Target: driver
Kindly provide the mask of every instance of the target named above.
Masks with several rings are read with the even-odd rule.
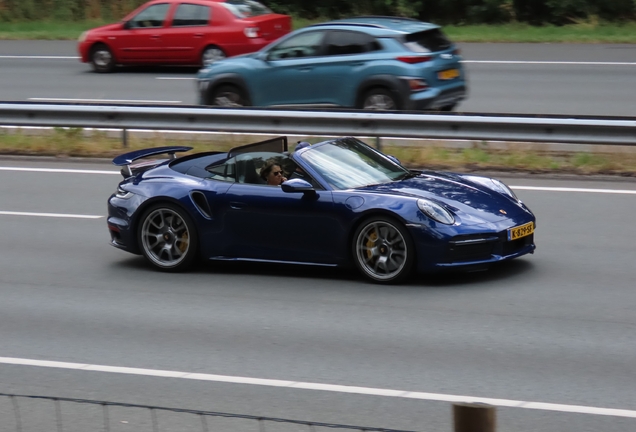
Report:
[[[268,160],[260,170],[260,175],[263,180],[269,185],[279,186],[288,179],[284,177],[282,168],[280,164],[274,160]]]

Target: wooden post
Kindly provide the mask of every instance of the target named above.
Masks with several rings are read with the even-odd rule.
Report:
[[[474,403],[455,403],[453,406],[454,432],[496,432],[496,412],[495,407],[486,404]]]

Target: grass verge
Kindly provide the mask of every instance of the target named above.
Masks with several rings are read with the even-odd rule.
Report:
[[[606,23],[595,20],[589,20],[563,26],[532,26],[520,23],[515,23],[500,25],[481,25],[445,26],[444,30],[451,39],[457,42],[502,42],[537,43],[636,43],[636,22],[616,23]],[[76,40],[83,31],[112,22],[100,21],[70,22],[47,22],[25,22],[3,23],[0,29],[0,40]],[[304,27],[313,23],[325,21],[325,19],[311,20],[300,18],[294,18],[293,23],[295,29]]]
[[[631,147],[603,146],[594,146],[588,151],[547,151],[545,144],[501,143],[490,144],[485,142],[463,143],[459,146],[449,146],[448,142],[425,140],[419,141],[383,140],[383,151],[397,157],[406,166],[413,168],[426,168],[466,172],[493,171],[556,174],[608,175],[636,177],[636,149]],[[266,139],[262,136],[211,134],[191,135],[187,138],[160,133],[129,134],[128,147],[123,147],[121,136],[110,132],[91,131],[75,128],[57,128],[48,133],[33,134],[27,130],[11,129],[0,130],[0,155],[51,156],[61,158],[111,158],[122,153],[143,148],[176,145],[193,146],[193,152],[208,151],[226,151],[233,147]],[[310,137],[301,139],[314,143],[324,140],[324,138]],[[290,138],[290,143],[297,141],[300,137]],[[375,139],[368,139],[367,143],[374,145]]]

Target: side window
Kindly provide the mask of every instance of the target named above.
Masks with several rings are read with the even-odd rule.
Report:
[[[137,14],[128,24],[130,28],[151,28],[162,27],[167,13],[170,6],[171,5],[166,3],[164,4],[156,4],[148,7]]]
[[[220,165],[206,167],[206,170],[211,173],[210,179],[231,182],[236,182],[236,166],[235,159],[231,159]]]
[[[364,33],[353,31],[332,31],[328,33],[326,40],[326,54],[332,56],[358,54],[379,50],[382,48],[379,42],[372,36]]]
[[[285,40],[269,50],[268,57],[269,60],[277,60],[294,58],[311,57],[320,55],[322,43],[325,34],[324,31],[314,31],[300,34]]]
[[[178,6],[174,16],[172,25],[173,27],[196,26],[204,26],[208,24],[210,17],[210,7],[201,5],[183,3]]]

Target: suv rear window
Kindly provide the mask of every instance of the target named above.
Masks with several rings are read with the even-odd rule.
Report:
[[[410,34],[405,36],[403,42],[406,47],[412,51],[417,52],[436,52],[446,50],[452,46],[452,42],[447,38],[439,28],[438,28]]]
[[[272,13],[270,9],[258,2],[253,0],[227,0],[221,3],[227,9],[237,18],[244,18],[262,15]]]

